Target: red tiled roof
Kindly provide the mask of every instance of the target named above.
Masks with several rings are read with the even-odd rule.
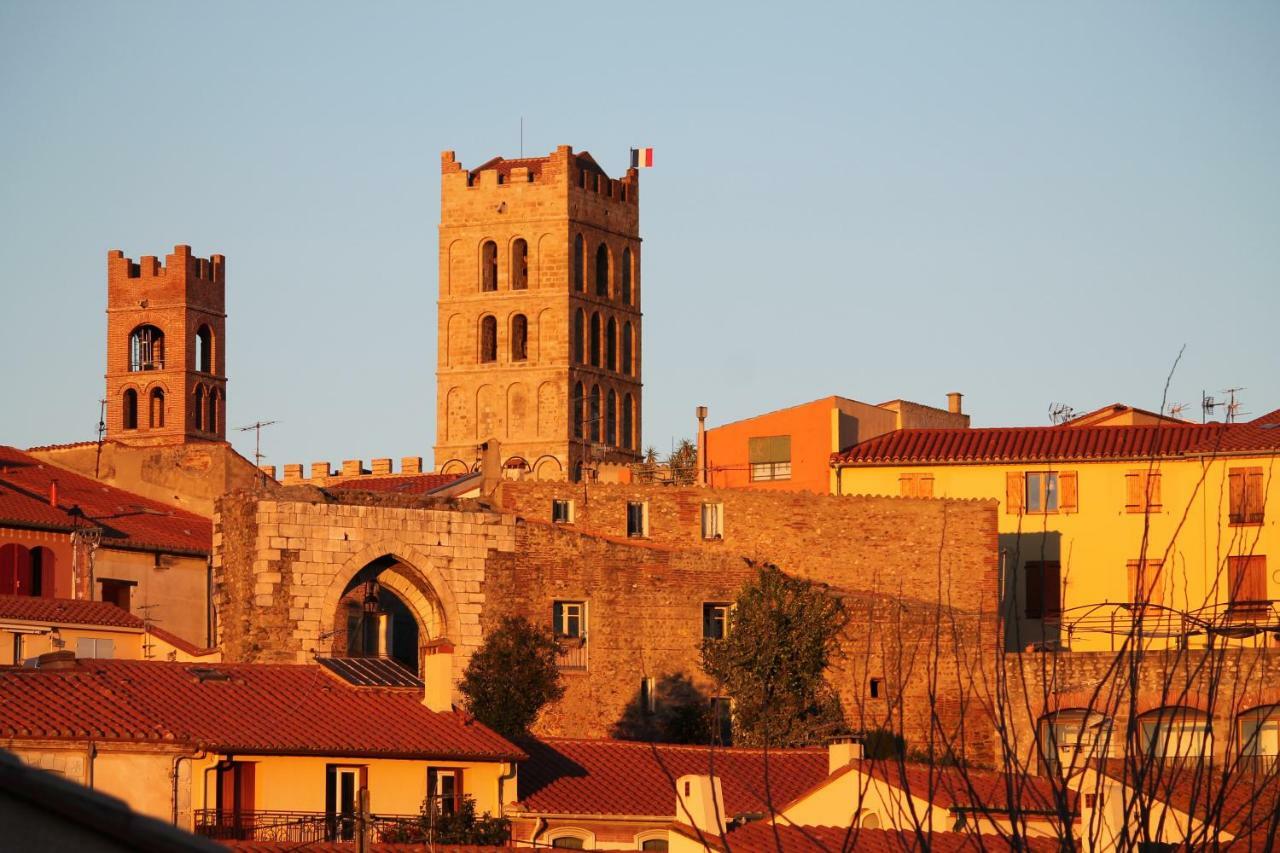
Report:
[[[1054,461],[1071,460],[1088,461],[1182,457],[1221,453],[1275,453],[1280,450],[1280,429],[1270,426],[1280,422],[1280,409],[1248,423],[1177,424],[1062,427],[1029,427],[969,429],[907,429],[886,433],[831,455],[832,465],[877,465],[938,462],[957,463]]]
[[[21,595],[0,595],[0,619],[8,619],[64,625],[87,625],[141,629],[145,626],[142,619],[108,602],[25,596]]]
[[[768,800],[777,808],[827,776],[828,756],[824,749],[772,750],[768,752],[770,797],[765,797],[764,754],[761,750],[672,745],[655,745],[636,742],[553,738],[525,745],[530,759],[520,767],[517,796],[524,811],[545,814],[639,815],[668,818],[676,812],[676,779],[684,775],[714,773],[722,779],[725,807],[729,815],[766,811]]]
[[[6,668],[0,671],[0,737],[63,738],[201,745],[215,750],[253,754],[466,758],[513,761],[523,757],[519,749],[483,725],[459,712],[433,712],[422,704],[419,690],[398,688],[356,688],[346,684],[315,665],[253,664],[202,664],[148,661],[84,660],[71,669]]]
[[[950,853],[954,851],[1011,850],[1013,845],[996,835],[975,835],[951,832],[916,833],[907,831],[820,826],[771,825],[757,820],[727,834],[728,847],[736,853],[791,853],[795,851],[819,851],[856,850],[860,853],[906,853],[913,851],[932,851],[936,853]],[[1023,838],[1021,849],[1040,853],[1060,850],[1059,841],[1049,838]]]
[[[970,768],[938,767],[925,764],[875,760],[862,760],[854,763],[842,772],[859,770],[941,808],[984,809],[1002,813],[1008,812],[1011,792],[1021,811],[1034,813],[1059,810],[1055,799],[1055,788],[1047,778],[1020,774],[1007,774]],[[1063,805],[1070,814],[1076,810],[1076,793],[1066,789],[1060,792],[1065,799]]]
[[[195,656],[203,656],[218,653],[218,648],[201,647],[153,624],[147,630],[149,634],[163,641],[188,654]]]
[[[454,482],[468,474],[444,474],[435,473],[429,474],[383,477],[364,477],[341,482],[327,487],[330,490],[353,490],[379,492],[390,492],[404,494],[425,494]]]
[[[207,554],[212,550],[212,524],[210,520],[45,463],[15,448],[0,445],[0,524],[50,530],[70,531],[86,524],[103,527],[103,544],[114,547],[138,547],[178,553]],[[57,481],[57,507],[50,505],[51,487]],[[71,511],[77,507],[84,519],[77,519]]]

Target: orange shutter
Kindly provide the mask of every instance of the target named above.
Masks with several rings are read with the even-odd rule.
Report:
[[[1245,501],[1245,469],[1234,468],[1229,470],[1228,475],[1229,497],[1229,522],[1235,524],[1239,524],[1244,522],[1245,513],[1244,509]]]
[[[1071,471],[1058,473],[1059,491],[1059,511],[1065,513],[1075,513],[1078,509],[1078,495],[1077,472]]]
[[[1162,508],[1162,498],[1161,494],[1162,476],[1160,472],[1151,472],[1148,478],[1145,491],[1147,501],[1147,505],[1150,510],[1157,511]]]
[[[1161,573],[1161,560],[1148,560],[1146,565],[1145,582],[1147,589],[1147,596],[1146,601],[1153,604],[1164,604],[1163,592],[1165,587]]]
[[[1025,490],[1025,478],[1022,472],[1008,472],[1006,476],[1006,513],[1011,514],[1021,514],[1023,509]]]
[[[934,479],[932,474],[921,474],[918,479],[917,488],[919,497],[928,498],[932,498],[934,494],[933,487]]]
[[[912,475],[908,474],[901,474],[899,478],[900,488],[900,495],[904,497],[913,497],[914,485]]]
[[[1268,600],[1266,578],[1266,560],[1264,555],[1228,557],[1229,601],[1234,602],[1264,602]]]
[[[1244,511],[1246,523],[1262,523],[1264,516],[1264,486],[1263,469],[1259,467],[1244,469]]]
[[[1142,512],[1142,486],[1143,472],[1130,472],[1125,475],[1126,483],[1126,511],[1130,513]]]
[[[1128,582],[1128,586],[1130,593],[1130,600],[1135,603],[1143,601],[1141,577],[1141,573],[1139,570],[1140,562],[1137,560],[1127,560]]]

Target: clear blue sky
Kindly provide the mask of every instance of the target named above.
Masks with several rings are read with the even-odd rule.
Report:
[[[544,153],[563,143],[591,151],[612,175],[623,171],[629,145],[656,147],[656,168],[643,173],[645,442],[664,450],[694,429],[693,407],[708,404],[715,424],[833,393],[873,402],[900,397],[944,405],[946,391],[963,391],[975,425],[1042,424],[1053,400],[1082,410],[1118,400],[1154,408],[1179,346],[1187,346],[1170,398],[1197,407],[1201,390],[1242,386],[1246,412],[1280,408],[1280,6],[1277,2],[1132,3],[736,4],[715,12],[700,4],[85,3],[0,1],[0,380],[0,442],[22,446],[93,438],[103,384],[106,250],[162,255],[178,242],[228,257],[228,421],[280,420],[263,438],[272,463],[423,454],[433,445],[439,151],[454,148],[465,165],[518,152],[518,117],[525,116],[525,153]]]

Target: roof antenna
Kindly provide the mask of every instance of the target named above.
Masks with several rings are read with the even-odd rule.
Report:
[[[1229,399],[1226,405],[1226,423],[1234,423],[1241,414],[1248,414],[1241,412],[1242,402],[1237,399],[1237,392],[1247,390],[1243,387],[1232,387],[1227,389],[1224,389],[1222,393],[1227,394]]]
[[[1048,412],[1050,420],[1054,425],[1061,425],[1071,420],[1075,417],[1075,412],[1073,408],[1067,404],[1063,403],[1051,403]]]
[[[104,397],[100,401],[100,417],[97,429],[98,434],[95,461],[95,479],[100,478],[100,462],[101,454],[105,433],[105,405],[106,401]]]
[[[276,421],[259,421],[244,427],[238,428],[238,431],[245,432],[251,430],[255,431],[255,454],[254,452],[255,465],[258,469],[260,483],[265,481],[265,474],[261,469],[263,457],[265,458],[260,449],[260,440],[262,428],[279,423]]]

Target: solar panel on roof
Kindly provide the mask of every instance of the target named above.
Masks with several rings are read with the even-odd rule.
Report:
[[[402,664],[392,658],[378,657],[319,657],[317,662],[349,683],[358,686],[401,687],[423,688],[424,684],[416,675]]]

